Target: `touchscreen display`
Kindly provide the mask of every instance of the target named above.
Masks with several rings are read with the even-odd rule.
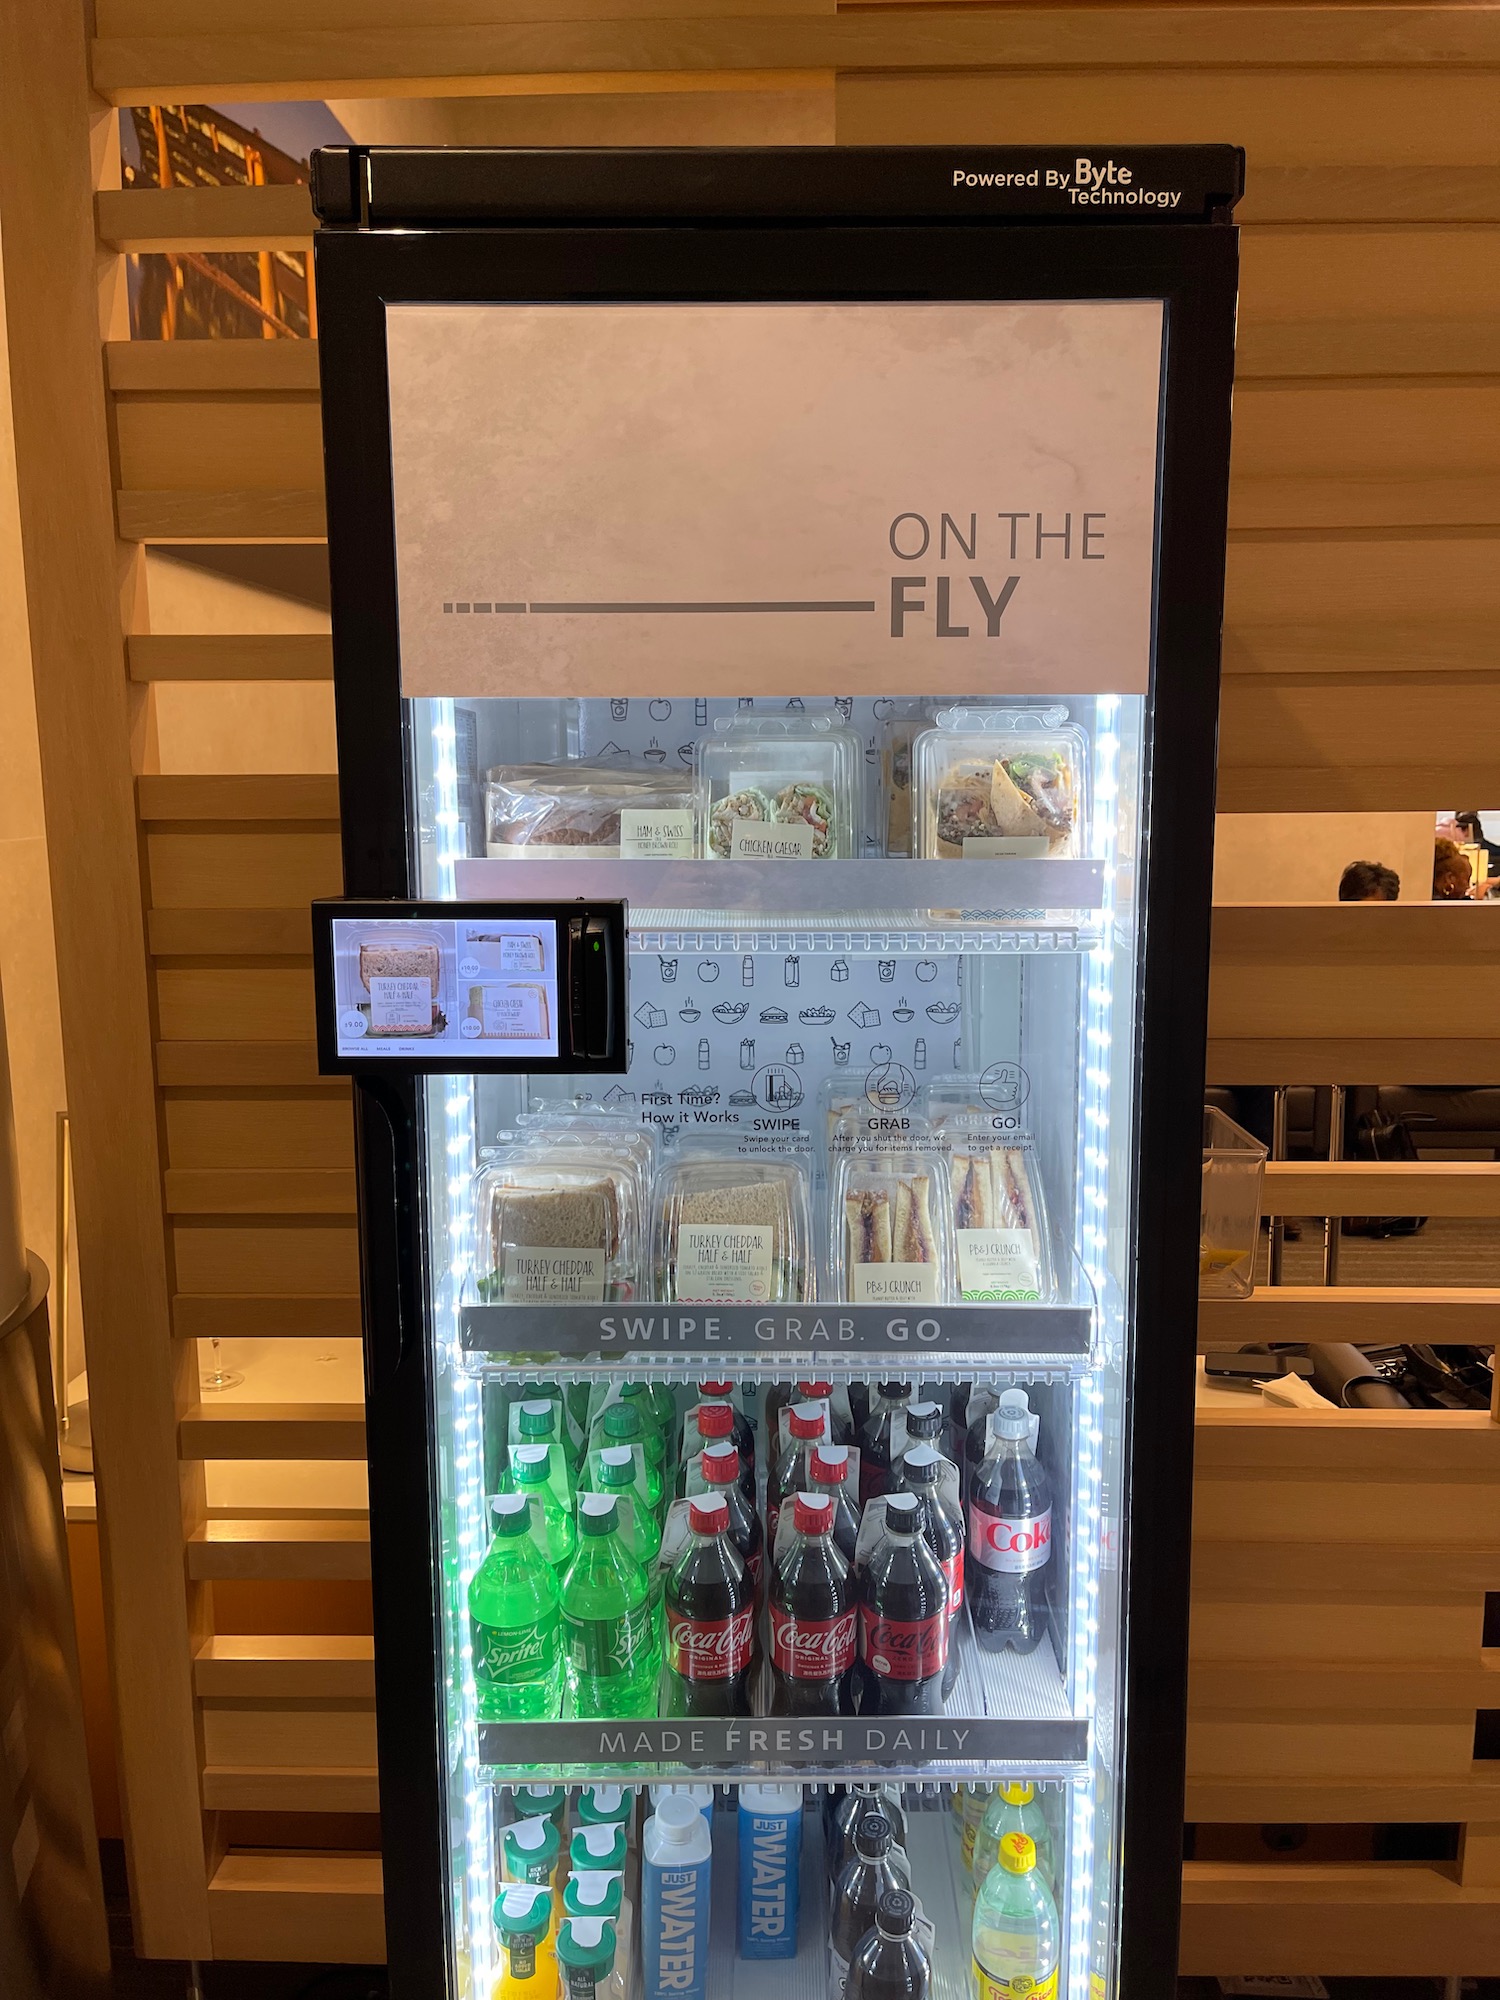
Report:
[[[333,918],[332,935],[339,1057],[428,1058],[461,1049],[467,1057],[557,1057],[559,1053],[558,927],[554,918],[485,916],[474,920]]]

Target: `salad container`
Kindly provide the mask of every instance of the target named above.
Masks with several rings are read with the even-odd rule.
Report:
[[[695,765],[700,852],[711,859],[852,859],[859,851],[858,805],[863,754],[858,736],[826,716],[787,715],[769,716],[736,715],[717,724],[714,736],[698,743]]]
[[[1066,725],[1065,708],[1025,710],[954,708],[939,713],[934,726],[919,733],[912,744],[913,825],[914,851],[923,858],[958,859],[1075,856],[1085,853],[1087,743],[1081,728]]]

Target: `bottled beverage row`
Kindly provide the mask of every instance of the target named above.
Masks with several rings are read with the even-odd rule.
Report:
[[[1053,1999],[1061,1965],[1060,1858],[1066,1853],[1068,1795],[1020,1777],[995,1788],[904,1794],[896,1787],[805,1788],[795,1785],[655,1786],[647,1797],[627,1787],[524,1786],[497,1802],[493,2000],[732,2000],[740,1965],[798,1960],[816,1975],[797,1984],[834,2000],[922,2000],[937,1990],[984,2000]]]
[[[486,1415],[493,1538],[466,1591],[477,1712],[482,1722],[570,1717],[944,1714],[966,1651],[1032,1653],[1048,1633],[1053,1514],[1048,1441],[1024,1390],[803,1381],[760,1392],[717,1381],[675,1389],[664,1383],[492,1385]]]
[[[1013,1066],[919,1082],[901,1063],[886,1062],[825,1080],[814,1117],[777,1116],[774,1086],[783,1089],[787,1114],[801,1101],[802,1080],[793,1073],[763,1075],[745,1096],[773,1116],[756,1118],[757,1131],[664,1132],[650,1116],[574,1100],[540,1103],[483,1152],[472,1195],[474,1295],[483,1303],[526,1305],[627,1303],[634,1300],[763,1306],[822,1298],[876,1306],[1054,1300],[1063,1257],[1054,1249],[1037,1149],[1014,1098],[1025,1088]]]

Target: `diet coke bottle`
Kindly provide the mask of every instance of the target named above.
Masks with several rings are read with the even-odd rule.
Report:
[[[976,1640],[981,1649],[996,1652],[1009,1648],[1026,1655],[1037,1647],[1047,1624],[1047,1571],[1051,1553],[1051,1494],[1049,1477],[1029,1447],[1030,1412],[1023,1395],[1009,1391],[989,1421],[994,1441],[989,1453],[974,1472],[968,1511],[968,1596]]]
[[[769,1594],[772,1677],[772,1715],[836,1715],[853,1713],[852,1669],[856,1650],[856,1618],[853,1581],[848,1564],[833,1540],[834,1507],[827,1494],[797,1494],[793,1501],[794,1538],[782,1561],[774,1566]]]
[[[948,1586],[922,1534],[921,1504],[912,1493],[886,1495],[884,1528],[859,1579],[859,1648],[862,1713],[930,1715],[943,1714],[942,1686],[949,1652]]]
[[[729,1537],[729,1509],[722,1495],[703,1495],[689,1502],[690,1540],[673,1567],[665,1587],[667,1675],[666,1713],[670,1715],[747,1715],[751,1712],[749,1683],[754,1634],[754,1593],[748,1574]]]

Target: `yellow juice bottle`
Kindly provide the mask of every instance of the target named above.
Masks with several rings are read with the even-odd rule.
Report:
[[[533,1884],[512,1884],[502,1889],[493,1907],[499,1946],[500,1970],[492,1992],[492,2000],[555,2000],[559,1978],[555,1933],[555,1909],[549,1886]]]

